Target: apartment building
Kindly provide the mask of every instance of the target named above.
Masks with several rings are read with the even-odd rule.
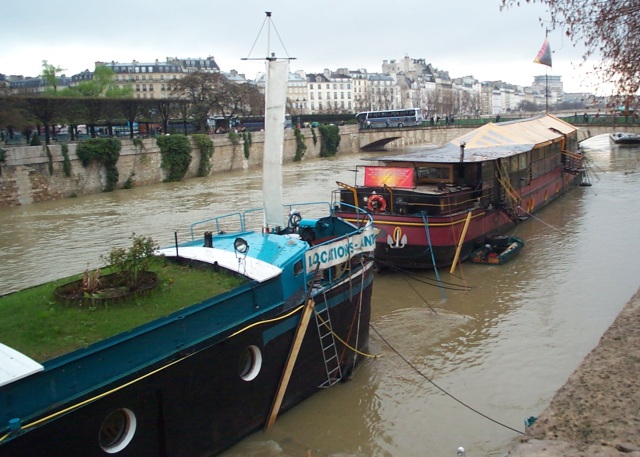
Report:
[[[161,63],[158,59],[150,63],[134,61],[127,63],[122,63],[113,61],[108,63],[102,62],[95,62],[96,67],[103,65],[111,68],[114,72],[114,83],[120,87],[131,85],[134,91],[134,98],[169,98],[171,94],[172,81],[178,80],[191,73],[199,72],[218,73],[220,69],[212,56],[205,59],[179,58],[173,58],[167,57],[165,61]]]

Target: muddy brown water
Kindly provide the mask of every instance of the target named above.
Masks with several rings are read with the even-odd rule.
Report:
[[[527,240],[522,253],[504,266],[488,266],[465,263],[452,275],[446,270],[439,271],[440,287],[433,271],[410,275],[382,272],[375,278],[370,352],[380,357],[367,359],[350,381],[321,392],[281,416],[268,432],[256,432],[222,455],[226,457],[391,456],[455,456],[457,447],[464,446],[467,457],[504,455],[528,417],[538,415],[640,286],[640,244],[636,239],[640,224],[640,148],[613,146],[606,135],[582,143],[592,164],[592,187],[578,187],[511,232]],[[164,246],[172,243],[175,229],[181,238],[187,236],[189,223],[239,208],[256,207],[261,205],[261,171],[251,170],[172,184],[165,184],[0,210],[0,293],[6,293],[101,265],[101,258],[115,245],[126,247],[131,233],[150,235]],[[353,184],[353,170],[365,154],[284,165],[284,201],[328,200],[337,180]]]

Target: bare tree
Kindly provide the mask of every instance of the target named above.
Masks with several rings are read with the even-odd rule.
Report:
[[[258,91],[257,87],[246,84],[239,84],[223,77],[219,82],[212,95],[212,107],[216,114],[223,115],[226,119],[230,119],[234,115],[244,116],[254,114],[263,114],[264,98]]]
[[[222,80],[227,80],[224,76],[218,73],[214,73],[196,72],[188,75],[176,82],[172,90],[172,94],[174,97],[189,101],[191,108],[191,115],[197,120],[200,132],[206,132],[207,128],[207,121],[210,111],[215,105],[220,103],[217,87],[222,84]]]
[[[263,114],[264,100],[256,87],[246,84],[238,84],[219,73],[211,73],[197,72],[189,75],[175,83],[171,94],[176,98],[188,101],[191,108],[190,115],[198,121],[200,131],[206,131],[208,115],[212,114],[221,115],[228,119],[235,115]]]
[[[597,75],[602,81],[613,83],[627,108],[640,88],[640,73],[637,69],[640,65],[640,2],[633,0],[526,0],[527,3],[540,3],[549,7],[550,22],[543,22],[552,30],[560,29],[567,35],[574,45],[581,44],[585,46],[586,50],[583,56],[583,63],[591,57],[597,57],[601,61],[593,66]],[[502,0],[501,9],[520,5],[520,0]]]

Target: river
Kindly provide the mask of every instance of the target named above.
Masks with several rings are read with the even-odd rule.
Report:
[[[501,267],[463,263],[453,275],[440,270],[440,287],[433,272],[410,276],[384,272],[375,277],[370,352],[380,357],[367,359],[351,380],[319,393],[283,415],[269,431],[255,433],[224,453],[223,457],[409,456],[451,457],[463,445],[468,457],[502,456],[524,428],[524,419],[539,414],[613,321],[628,299],[640,288],[640,244],[634,241],[640,221],[640,148],[612,146],[607,136],[599,136],[582,143],[592,164],[592,187],[578,187],[512,231],[527,241],[519,256]],[[115,245],[128,246],[131,233],[151,236],[162,245],[171,244],[175,232],[186,238],[189,223],[238,208],[261,206],[261,172],[249,170],[170,184],[164,184],[0,210],[0,293],[5,293],[102,265],[100,258]],[[337,180],[353,184],[353,170],[365,154],[357,154],[331,159],[316,159],[284,166],[284,201],[328,200]]]

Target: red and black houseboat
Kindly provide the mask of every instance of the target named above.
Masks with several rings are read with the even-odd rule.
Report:
[[[578,148],[577,128],[550,114],[522,120],[487,124],[438,148],[430,148],[407,154],[376,157],[381,166],[357,166],[355,186],[340,183],[334,199],[335,205],[341,209],[338,214],[348,220],[356,221],[357,217],[347,204],[367,210],[373,215],[375,227],[379,230],[374,259],[379,267],[400,268],[430,268],[446,266],[455,262],[456,251],[463,260],[488,236],[504,233],[584,180],[583,157]]]

